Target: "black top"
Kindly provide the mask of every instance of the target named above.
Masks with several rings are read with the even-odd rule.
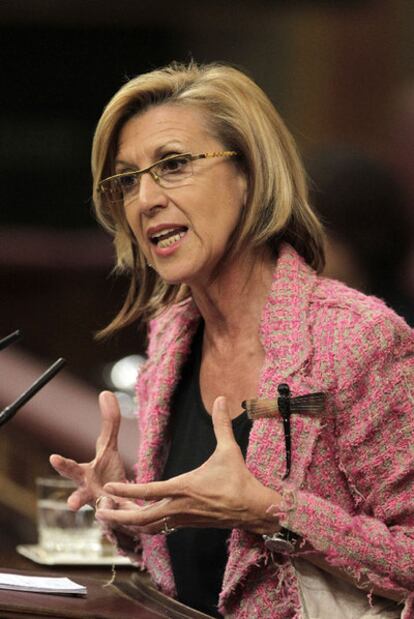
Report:
[[[181,528],[167,537],[167,542],[179,601],[191,607],[215,617],[221,617],[217,610],[218,598],[221,587],[227,556],[227,541],[230,533],[230,529],[204,528]],[[171,407],[171,448],[162,479],[167,479],[197,468],[208,459],[215,450],[216,442],[211,417],[204,407],[200,394],[199,379],[203,328],[202,324],[194,338],[192,350],[174,394]],[[244,411],[232,421],[233,430],[244,457],[246,453],[251,423]]]

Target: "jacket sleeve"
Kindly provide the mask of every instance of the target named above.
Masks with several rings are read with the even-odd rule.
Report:
[[[290,500],[284,501],[284,511],[281,515],[281,524],[298,533],[323,555],[327,562],[343,571],[363,585],[399,594],[402,599],[412,598],[414,589],[414,334],[405,326],[401,333],[392,328],[387,330],[371,325],[365,331],[361,349],[370,351],[367,355],[362,352],[361,373],[343,390],[338,391],[335,404],[336,412],[337,464],[345,475],[355,500],[355,513],[349,513],[332,501],[304,490],[291,491]]]

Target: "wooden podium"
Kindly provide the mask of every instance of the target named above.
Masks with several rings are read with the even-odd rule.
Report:
[[[148,578],[137,572],[132,572],[129,579],[121,579],[108,586],[104,586],[106,581],[101,578],[95,578],[89,575],[84,576],[80,574],[75,577],[78,583],[87,586],[88,594],[84,597],[22,592],[18,591],[0,590],[0,617],[10,619],[43,619],[47,617],[51,619],[157,619],[165,618],[176,619],[192,618],[197,619],[208,619],[209,616],[189,608],[157,591],[149,582]],[[30,575],[39,575],[39,571],[16,570],[0,567],[0,571],[8,573],[12,572]],[[57,576],[54,572],[48,573],[41,569],[41,576]]]

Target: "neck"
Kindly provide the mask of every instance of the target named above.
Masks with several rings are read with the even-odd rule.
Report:
[[[234,343],[241,339],[245,341],[250,337],[256,338],[263,308],[270,290],[274,267],[274,261],[268,250],[263,251],[236,258],[228,264],[224,268],[208,286],[192,286],[192,294],[195,302],[205,322],[204,336],[213,346],[220,348],[230,341]]]

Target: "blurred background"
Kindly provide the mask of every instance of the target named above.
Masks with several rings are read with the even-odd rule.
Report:
[[[0,354],[0,406],[8,404],[58,356],[68,359],[67,369],[0,431],[0,551],[20,540],[29,541],[34,537],[34,476],[49,473],[48,455],[56,450],[76,458],[90,458],[99,424],[96,393],[106,387],[129,391],[128,376],[120,386],[109,379],[111,366],[121,358],[145,353],[145,336],[136,326],[105,342],[96,342],[94,333],[106,324],[122,302],[126,283],[111,276],[113,257],[111,241],[97,226],[91,210],[90,147],[96,123],[107,100],[130,77],[174,60],[227,61],[247,71],[269,94],[299,144],[310,177],[312,201],[325,222],[329,233],[327,273],[367,292],[379,295],[414,324],[414,3],[410,0],[211,0],[207,2],[151,0],[1,0],[0,9],[1,97],[0,102],[0,338],[20,327],[24,334],[23,341]],[[125,417],[121,448],[132,465],[136,449],[135,421]]]

